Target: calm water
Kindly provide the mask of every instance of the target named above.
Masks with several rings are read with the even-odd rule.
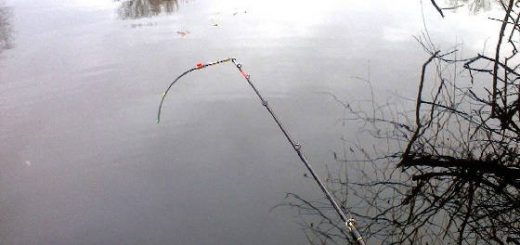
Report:
[[[311,180],[302,177],[304,169],[268,115],[231,65],[215,67],[191,75],[176,86],[166,101],[161,125],[155,124],[156,110],[163,90],[173,78],[196,63],[232,56],[239,58],[292,133],[304,146],[306,153],[322,175],[326,164],[334,165],[332,152],[342,149],[341,136],[349,142],[357,142],[355,126],[343,126],[336,121],[342,116],[342,108],[323,92],[332,92],[343,99],[362,100],[370,96],[366,85],[351,76],[369,76],[382,100],[396,96],[413,97],[420,66],[427,56],[412,37],[424,30],[419,1],[364,1],[342,0],[309,1],[239,0],[211,1],[197,0],[174,3],[161,1],[59,0],[0,0],[0,214],[0,244],[302,244],[306,241],[299,224],[301,218],[295,210],[286,208],[270,209],[282,201],[286,192],[294,192],[313,200],[321,198],[319,190]],[[430,35],[440,47],[446,48],[463,43],[463,51],[470,53],[492,45],[495,25],[485,20],[492,12],[475,16],[461,10],[442,20],[426,0],[424,14]]]

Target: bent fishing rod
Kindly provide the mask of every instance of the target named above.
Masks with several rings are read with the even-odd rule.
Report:
[[[249,74],[244,71],[241,64],[234,58],[228,58],[208,63],[198,63],[192,68],[184,72],[171,82],[163,94],[159,105],[157,117],[157,123],[160,122],[162,106],[166,97],[173,85],[186,75],[194,71],[203,69],[212,66],[225,63],[232,62],[236,67],[242,76],[254,91],[261,102],[261,103],[266,109],[274,120],[300,159],[312,176],[341,219],[357,245],[365,245],[363,238],[355,226],[355,220],[349,212],[349,218],[340,207],[333,196],[325,186],[303,154],[301,145],[294,141],[287,131],[270,106],[253,83]]]

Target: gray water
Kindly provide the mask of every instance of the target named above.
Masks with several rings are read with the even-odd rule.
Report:
[[[333,93],[342,99],[362,101],[370,95],[367,85],[351,77],[356,76],[370,77],[379,99],[384,100],[395,96],[413,98],[421,65],[427,56],[412,37],[424,31],[422,10],[430,36],[443,49],[459,44],[465,52],[471,53],[493,45],[496,25],[485,20],[493,14],[475,15],[461,9],[442,20],[428,2],[422,7],[419,1],[374,1],[335,0],[315,1],[234,0],[216,1],[181,1],[173,5],[160,1],[151,1],[157,9],[133,13],[128,2],[104,0],[8,0],[0,3],[0,21],[0,55],[0,244],[304,244],[306,240],[299,224],[302,218],[295,209],[273,207],[284,201],[285,192],[293,192],[314,201],[322,197],[316,185],[303,175],[305,170],[273,122],[232,65],[217,66],[192,74],[177,85],[166,100],[161,124],[155,124],[157,108],[161,94],[172,78],[201,61],[210,61],[232,56],[239,59],[292,134],[303,146],[306,154],[322,175],[326,165],[335,165],[331,152],[343,149],[341,137],[352,143],[358,142],[356,126],[337,123],[344,110],[327,93]],[[148,1],[133,1],[134,7]]]

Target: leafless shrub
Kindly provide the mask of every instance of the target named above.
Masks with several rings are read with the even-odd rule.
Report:
[[[518,69],[520,65],[517,55],[517,47],[520,36],[519,9],[514,0],[500,3],[504,13],[493,56],[482,54],[463,59],[458,58],[457,49],[444,52],[435,49],[427,39],[417,38],[430,56],[422,66],[413,112],[399,111],[386,104],[371,103],[370,110],[341,100],[335,95],[330,95],[344,107],[350,117],[345,120],[362,122],[364,131],[387,144],[387,148],[357,145],[349,148],[343,157],[334,152],[334,157],[351,169],[357,166],[359,180],[351,181],[344,172],[329,178],[330,187],[340,199],[350,201],[345,204],[360,221],[365,236],[385,244],[443,244],[447,243],[468,244],[482,243],[493,244],[520,244],[520,238],[520,112],[520,75]],[[324,207],[318,202],[310,202],[293,195],[287,202],[322,219],[317,225],[307,226],[306,233],[314,244],[339,243],[344,235],[324,214],[319,212]],[[357,155],[361,161],[355,161]]]

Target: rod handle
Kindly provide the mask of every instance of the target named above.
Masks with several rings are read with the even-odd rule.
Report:
[[[349,219],[346,223],[346,225],[353,239],[355,244],[360,245],[365,245],[365,242],[361,234],[357,229],[354,224],[355,220],[353,219]]]

